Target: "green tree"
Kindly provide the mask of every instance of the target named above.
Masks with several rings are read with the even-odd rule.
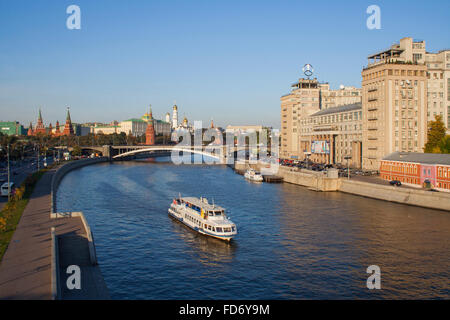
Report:
[[[424,148],[424,152],[427,153],[439,153],[438,149],[439,150],[440,150],[439,145],[441,141],[445,136],[446,130],[446,128],[442,120],[442,116],[436,114],[435,119],[436,120],[428,122],[427,142]]]
[[[80,156],[82,155],[82,151],[80,147],[77,145],[73,147],[72,155],[75,156]]]
[[[439,143],[439,145],[440,153],[447,154],[449,154],[450,152],[450,135],[446,135],[444,138],[443,137]]]

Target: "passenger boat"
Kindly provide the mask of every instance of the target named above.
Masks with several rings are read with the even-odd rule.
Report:
[[[230,241],[237,233],[236,225],[226,216],[224,208],[208,202],[207,198],[185,197],[174,198],[168,210],[170,216],[178,220],[194,230],[202,234],[223,240]]]
[[[263,176],[258,172],[253,169],[249,168],[244,175],[244,177],[248,180],[252,181],[261,182],[263,181]]]

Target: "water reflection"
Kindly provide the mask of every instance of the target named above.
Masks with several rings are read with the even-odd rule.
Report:
[[[172,231],[183,241],[190,246],[191,257],[197,260],[204,265],[220,267],[222,263],[231,263],[233,260],[237,245],[235,241],[227,242],[201,234],[184,225],[178,221],[171,219],[172,223]]]
[[[137,161],[89,166],[69,173],[62,182],[57,195],[57,206],[60,211],[84,211],[95,235],[97,251],[103,275],[114,299],[244,299],[363,298],[450,298],[450,217],[449,213],[364,198],[341,193],[319,193],[291,184],[253,184],[224,166],[185,165],[179,166],[152,159],[148,161]],[[184,196],[206,196],[227,209],[227,213],[237,225],[239,233],[230,244],[197,233],[168,216],[167,211],[171,201],[179,192]],[[366,267],[373,264],[381,266],[383,290],[369,291],[366,287]]]

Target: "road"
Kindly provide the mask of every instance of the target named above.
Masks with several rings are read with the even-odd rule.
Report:
[[[11,174],[10,179],[14,183],[16,187],[21,185],[21,184],[29,174],[31,174],[37,171],[37,163],[36,159],[27,159],[29,160],[19,161],[14,165],[11,164],[10,170]],[[7,169],[6,164],[1,163],[5,166],[0,168],[0,185],[8,181]],[[1,211],[8,200],[7,197],[0,196],[0,209]],[[53,159],[49,157],[47,160],[47,164],[49,165],[53,163]],[[41,170],[44,166],[43,163],[43,156],[40,161],[40,166]]]

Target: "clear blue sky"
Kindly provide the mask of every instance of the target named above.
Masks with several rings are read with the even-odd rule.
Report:
[[[301,68],[306,63],[313,64],[318,80],[329,82],[334,89],[341,84],[361,87],[361,69],[367,62],[366,55],[388,47],[405,36],[426,40],[427,50],[432,52],[450,47],[450,1],[405,1],[355,1],[213,1],[132,0],[128,1],[80,0],[7,0],[0,0],[0,120],[17,120],[27,125],[31,120],[35,123],[40,105],[45,123],[65,120],[66,105],[71,106],[72,121],[77,122],[122,120],[143,115],[151,102],[155,117],[161,118],[170,110],[175,99],[179,107],[180,117],[187,116],[189,120],[202,120],[208,123],[212,117],[217,124],[261,124],[279,127],[280,96],[289,92],[290,85],[301,76]],[[366,26],[366,7],[374,3],[381,7],[382,30],[368,30]],[[67,30],[66,25],[66,9],[71,3],[81,7],[81,30]]]

